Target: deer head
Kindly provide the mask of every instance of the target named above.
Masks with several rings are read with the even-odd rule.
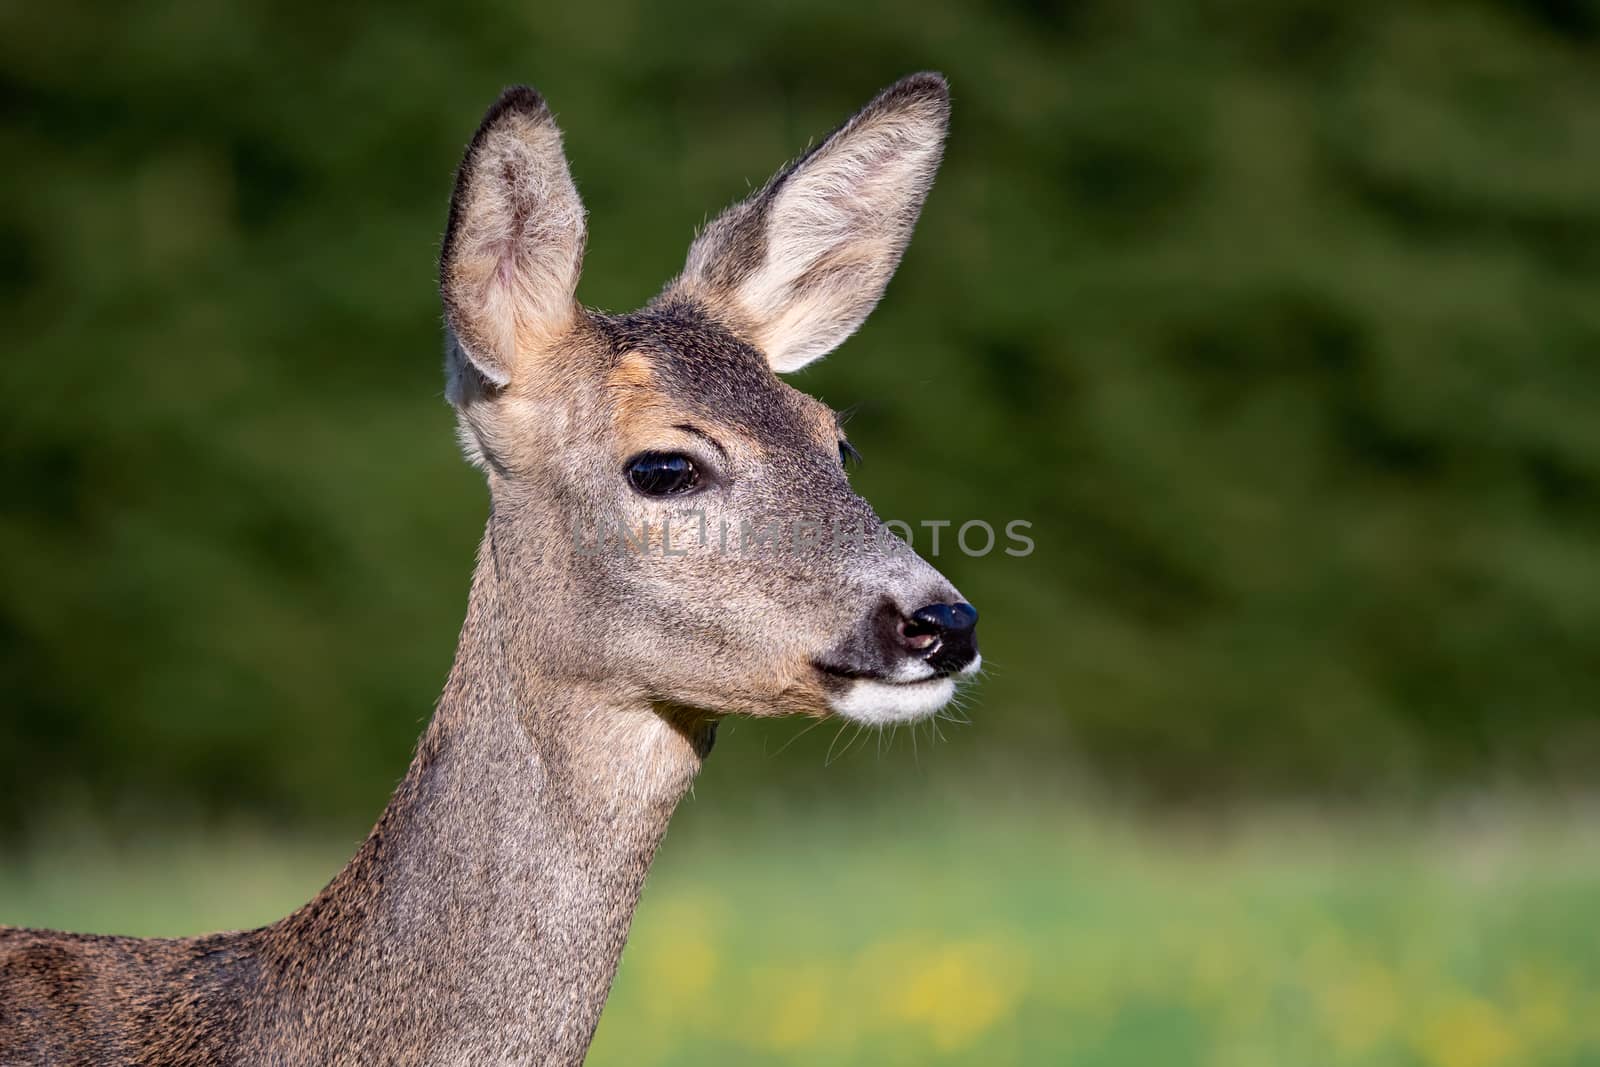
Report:
[[[619,699],[717,714],[837,714],[872,724],[930,716],[952,698],[956,677],[977,670],[976,613],[940,574],[887,532],[848,481],[841,458],[849,449],[834,411],[779,379],[832,351],[856,329],[879,300],[905,248],[940,159],[948,118],[948,89],[940,76],[920,73],[891,86],[818,146],[709,225],[692,244],[683,273],[642,311],[614,316],[584,308],[574,299],[585,242],[585,217],[552,115],[539,95],[526,87],[507,90],[483,119],[458,173],[440,267],[447,326],[447,387],[466,453],[487,472],[492,498],[490,533],[505,611],[516,617],[503,631],[509,660],[539,663],[540,677],[605,687]]]
[[[722,713],[807,713],[883,724],[931,714],[951,698],[956,676],[976,671],[975,612],[939,574],[884,530],[847,481],[840,454],[849,449],[833,411],[778,379],[839,346],[877,303],[906,245],[939,159],[949,106],[943,79],[923,73],[892,86],[810,153],[712,223],[691,247],[684,272],[641,312],[611,317],[575,302],[585,220],[550,112],[531,89],[508,90],[485,116],[458,174],[440,268],[447,323],[448,391],[468,454],[487,471],[492,508],[454,667],[407,775],[359,853],[311,903],[279,922],[250,931],[147,942],[0,928],[0,1019],[0,1062],[106,1062],[117,1049],[150,1063],[582,1063],[620,956],[635,902],[672,810],[691,782]]]

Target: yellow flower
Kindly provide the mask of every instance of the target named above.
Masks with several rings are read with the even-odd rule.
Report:
[[[717,903],[709,898],[685,896],[668,903],[663,909],[667,916],[626,956],[627,962],[645,976],[640,986],[648,992],[646,1002],[647,1009],[656,1020],[678,1019],[694,1015],[693,1010],[704,1001],[718,970],[716,936],[708,916],[718,914]]]
[[[1442,1067],[1493,1067],[1508,1060],[1517,1048],[1516,1036],[1499,1010],[1482,998],[1456,993],[1424,1017],[1421,1029],[1414,1039],[1417,1050],[1430,1063]]]
[[[1525,962],[1516,966],[1508,977],[1509,1011],[1518,1031],[1531,1042],[1542,1045],[1556,1045],[1569,1043],[1573,1030],[1571,1024],[1575,1013],[1573,1001],[1574,985],[1566,975],[1550,967]]]
[[[1027,959],[1023,953],[999,941],[970,941],[937,947],[914,962],[903,984],[886,992],[886,1006],[898,1020],[925,1025],[936,1049],[947,1052],[966,1048],[978,1037],[1011,1014],[1026,988]]]
[[[792,1050],[804,1047],[817,1040],[829,1015],[827,1010],[828,972],[821,966],[807,965],[798,967],[785,968],[781,975],[763,984],[774,991],[774,995],[761,1007],[770,1014],[761,1044],[775,1050]]]
[[[1353,967],[1344,975],[1319,989],[1317,993],[1318,1010],[1325,1028],[1338,1048],[1346,1054],[1363,1054],[1392,1034],[1399,1020],[1401,996],[1392,973],[1380,963],[1368,962]]]

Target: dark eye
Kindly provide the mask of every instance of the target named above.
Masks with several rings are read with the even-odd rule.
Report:
[[[646,452],[634,457],[627,464],[626,473],[632,487],[646,496],[659,497],[679,495],[693,491],[701,484],[700,470],[689,456],[679,453]]]
[[[843,439],[840,443],[840,461],[842,466],[847,467],[858,464],[862,461],[862,456],[849,441]]]

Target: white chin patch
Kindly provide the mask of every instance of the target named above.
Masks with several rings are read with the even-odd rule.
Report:
[[[830,699],[832,710],[842,717],[866,724],[886,724],[913,721],[932,715],[947,704],[955,693],[955,683],[951,678],[943,677],[905,683],[892,683],[867,679],[856,679],[839,695]]]

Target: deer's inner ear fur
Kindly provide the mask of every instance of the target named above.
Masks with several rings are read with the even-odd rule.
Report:
[[[904,251],[940,161],[949,115],[948,87],[941,76],[927,73],[914,75],[888,88],[814,150],[776,175],[763,189],[717,218],[692,245],[684,271],[663,296],[697,299],[762,350],[775,371],[793,371],[834,349],[859,326],[879,300]]]
[[[450,338],[447,354],[450,399],[459,404],[471,390],[463,377],[476,372],[490,388],[506,387],[518,374],[520,362],[547,346],[571,326],[577,311],[575,293],[585,240],[584,214],[561,144],[561,134],[542,98],[533,89],[517,87],[506,90],[489,110],[467,150],[458,172],[441,259],[441,289]]]

